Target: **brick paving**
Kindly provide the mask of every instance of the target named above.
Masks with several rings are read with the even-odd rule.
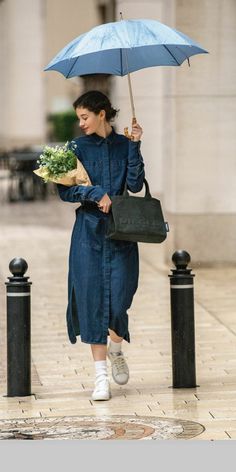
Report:
[[[131,344],[124,343],[124,349],[130,368],[130,382],[124,387],[112,383],[112,399],[108,402],[91,402],[90,397],[93,388],[94,370],[89,346],[78,342],[73,346],[68,341],[65,323],[65,315],[67,296],[67,269],[69,245],[75,205],[61,202],[53,195],[48,201],[40,202],[8,204],[4,202],[1,206],[0,257],[1,347],[2,355],[0,365],[0,419],[30,418],[72,416],[84,416],[97,417],[113,415],[127,415],[178,419],[195,421],[204,425],[205,431],[196,439],[227,440],[236,438],[236,324],[235,315],[236,297],[235,288],[236,266],[211,268],[193,267],[195,278],[195,311],[197,378],[198,387],[193,389],[172,389],[169,283],[168,277],[172,263],[165,265],[163,257],[164,245],[140,244],[140,285],[129,313]],[[6,398],[6,339],[5,326],[6,316],[4,283],[10,274],[8,267],[10,260],[17,256],[25,258],[29,266],[27,274],[32,282],[32,396]]]

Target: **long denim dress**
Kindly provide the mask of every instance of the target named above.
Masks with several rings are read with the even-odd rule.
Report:
[[[138,285],[139,265],[138,245],[134,242],[119,241],[111,240],[105,237],[108,215],[99,210],[97,203],[106,193],[110,196],[122,194],[125,182],[132,193],[138,192],[142,189],[144,177],[144,165],[140,149],[140,142],[132,142],[124,136],[117,134],[113,128],[111,133],[106,139],[94,134],[77,138],[72,141],[78,146],[75,151],[89,175],[93,186],[71,186],[57,185],[60,198],[64,201],[81,203],[80,207],[76,209],[76,218],[72,233],[69,260],[67,321],[68,335],[71,343],[76,343],[76,336],[80,335],[82,342],[93,344],[107,344],[108,327],[130,343],[127,311],[131,304]]]

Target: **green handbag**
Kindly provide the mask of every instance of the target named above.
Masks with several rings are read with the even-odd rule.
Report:
[[[106,238],[136,242],[157,243],[161,243],[166,239],[169,228],[168,223],[164,221],[161,205],[159,200],[151,196],[148,183],[146,179],[143,180],[146,188],[146,192],[144,197],[140,197],[130,196],[127,190],[127,183],[125,186],[123,194],[110,197],[112,204],[108,219]]]

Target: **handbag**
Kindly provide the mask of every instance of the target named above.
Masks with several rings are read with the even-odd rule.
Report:
[[[151,196],[148,183],[146,179],[143,180],[146,188],[145,196],[143,197],[129,196],[126,183],[123,194],[110,197],[112,203],[110,212],[108,217],[108,221],[106,233],[106,238],[136,242],[157,243],[161,243],[166,239],[169,228],[168,223],[164,221],[163,214],[160,201],[157,199]]]

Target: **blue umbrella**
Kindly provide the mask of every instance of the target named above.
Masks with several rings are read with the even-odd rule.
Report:
[[[133,117],[135,116],[134,105],[130,79],[130,73],[138,70],[144,68],[156,66],[179,66],[190,57],[197,54],[208,53],[201,46],[184,34],[157,21],[148,19],[126,20],[113,22],[100,25],[81,35],[76,38],[63,48],[51,61],[44,70],[55,70],[61,73],[67,78],[91,74],[105,73],[120,76],[128,75],[132,111]]]

